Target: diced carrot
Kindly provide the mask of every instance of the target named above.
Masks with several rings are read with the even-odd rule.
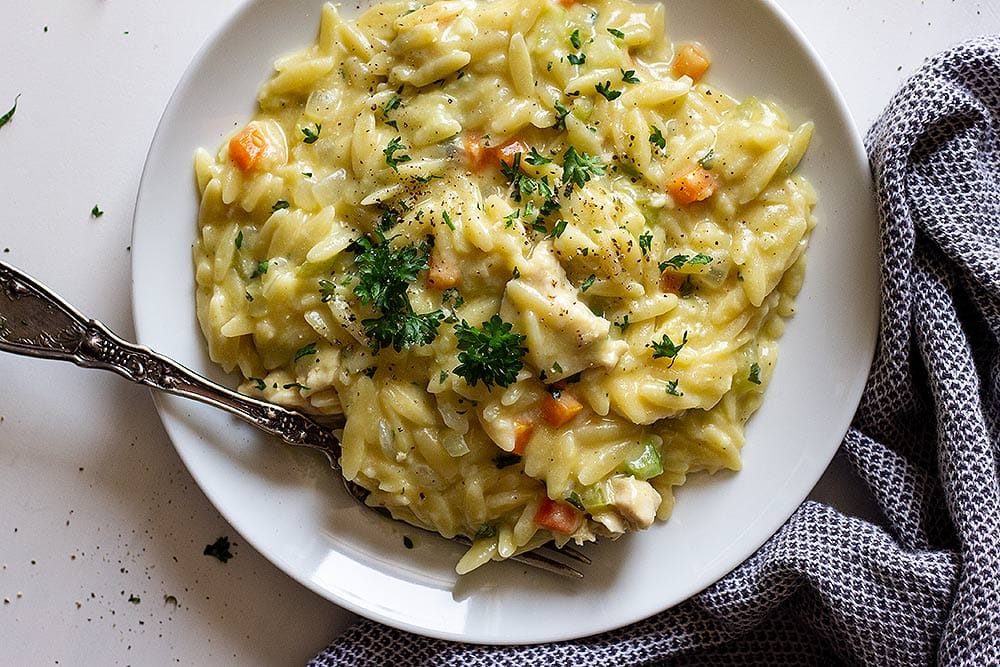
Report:
[[[457,263],[446,261],[438,252],[433,252],[428,261],[429,266],[428,270],[427,283],[428,287],[442,291],[456,286],[460,282],[461,276],[461,270]]]
[[[478,171],[490,161],[490,149],[484,144],[480,135],[472,133],[464,135],[463,141],[466,159],[473,171]]]
[[[686,276],[671,270],[667,270],[661,275],[660,282],[661,289],[666,293],[680,294],[681,288],[686,278]]]
[[[249,124],[248,126],[230,140],[229,147],[229,155],[238,168],[245,172],[251,171],[267,148],[267,141],[258,128]]]
[[[533,519],[534,523],[541,527],[565,534],[572,534],[579,528],[583,521],[583,513],[576,508],[566,503],[554,501],[547,497],[542,502]]]
[[[667,185],[667,191],[678,205],[684,206],[707,199],[715,193],[718,183],[715,175],[700,165],[695,165],[690,169],[674,177]]]
[[[711,64],[710,58],[702,45],[696,42],[683,43],[677,48],[672,65],[673,74],[678,77],[686,75],[695,81],[699,81]]]
[[[535,429],[535,423],[520,419],[516,419],[514,423],[514,447],[512,451],[515,454],[522,455]]]
[[[541,408],[543,417],[548,424],[554,427],[559,427],[564,425],[571,420],[582,410],[583,406],[575,397],[568,393],[564,392],[559,392],[556,396],[551,393],[547,393],[543,399]]]
[[[522,157],[527,156],[529,150],[520,140],[510,140],[501,145],[497,150],[497,160],[509,166],[513,166],[517,154],[520,153]]]

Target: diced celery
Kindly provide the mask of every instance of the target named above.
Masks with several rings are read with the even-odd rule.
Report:
[[[614,501],[613,493],[608,482],[604,481],[590,486],[584,489],[580,496],[580,498],[586,510],[591,512],[605,508]]]
[[[629,474],[640,480],[646,480],[663,473],[663,467],[659,451],[653,442],[648,442],[644,444],[642,453],[637,457],[625,463],[624,467],[624,471]]]

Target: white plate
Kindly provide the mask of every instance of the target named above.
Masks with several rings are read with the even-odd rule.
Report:
[[[595,561],[583,581],[570,581],[510,563],[489,565],[459,580],[452,570],[462,548],[374,515],[350,501],[321,458],[282,447],[218,411],[170,397],[157,398],[162,420],[183,461],[208,497],[244,539],[298,581],[344,607],[393,626],[436,637],[484,643],[529,643],[571,639],[623,626],[683,601],[730,571],[773,534],[802,501],[825,470],[847,428],[867,375],[876,339],[878,301],[877,240],[866,157],[856,131],[830,77],[797,30],[774,4],[765,0],[668,0],[668,33],[674,40],[702,40],[714,55],[709,80],[738,96],[753,94],[779,100],[796,120],[815,119],[816,135],[802,168],[821,194],[799,311],[781,342],[778,366],[763,406],[750,423],[742,473],[695,477],[678,492],[674,517],[648,531],[586,548]],[[206,374],[233,384],[209,362],[195,317],[191,243],[196,233],[197,199],[191,158],[198,145],[215,149],[228,131],[252,116],[256,91],[269,74],[274,57],[311,43],[317,31],[321,0],[254,0],[227,22],[194,60],[167,107],[152,144],[138,196],[132,252],[135,324],[140,341]],[[404,548],[404,535],[412,537],[414,549]]]

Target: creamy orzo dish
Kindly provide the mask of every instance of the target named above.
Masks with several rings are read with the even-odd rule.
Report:
[[[201,194],[200,233],[194,249],[198,315],[214,361],[245,376],[240,391],[319,415],[344,415],[342,473],[370,491],[369,503],[387,507],[395,517],[449,537],[462,533],[475,541],[458,566],[460,573],[546,542],[585,541],[647,527],[671,514],[674,490],[691,472],[739,469],[745,422],[757,408],[776,363],[778,341],[802,281],[815,194],[795,169],[809,142],[812,124],[794,125],[776,104],[751,97],[737,101],[708,82],[709,55],[701,45],[670,43],[662,4],[607,0],[409,0],[378,3],[347,22],[333,5],[324,5],[316,44],[277,60],[274,74],[260,89],[258,115],[230,136],[214,155],[199,150],[195,165]]]

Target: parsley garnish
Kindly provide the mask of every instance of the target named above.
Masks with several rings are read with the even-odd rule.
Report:
[[[236,250],[241,250],[244,238],[244,234],[242,230],[240,230],[235,238],[235,242],[234,242]]]
[[[652,131],[649,137],[650,143],[662,150],[664,150],[666,146],[666,140],[661,131],[656,125],[651,127]]]
[[[452,287],[445,289],[442,293],[442,304],[451,304],[453,308],[460,308],[464,303],[464,299],[456,287]]]
[[[613,322],[614,326],[618,327],[623,335],[625,331],[626,331],[630,324],[629,319],[629,315],[625,314],[623,317],[621,322]]]
[[[671,359],[670,366],[674,363],[678,354],[686,345],[688,341],[688,333],[686,330],[680,343],[675,344],[666,333],[661,340],[651,342],[648,346],[653,349],[653,359],[666,358]]]
[[[682,254],[678,254],[659,264],[658,267],[661,272],[669,268],[680,270],[684,265],[707,265],[712,261],[712,257],[704,254],[699,253],[692,256]]]
[[[586,509],[580,496],[576,491],[571,491],[565,498],[566,502],[571,505],[582,511]]]
[[[402,144],[401,137],[397,136],[389,142],[387,146],[383,151],[385,158],[386,164],[396,171],[398,171],[398,165],[410,161],[411,157],[406,154],[394,155],[399,151],[408,150],[408,147]]]
[[[104,212],[100,209],[98,205],[94,205],[91,211],[91,215],[94,219],[103,216]]]
[[[591,287],[592,287],[596,280],[596,274],[591,274],[581,285],[581,292],[585,292]]]
[[[586,53],[572,54],[572,53],[567,55],[567,59],[571,64],[576,65],[583,65],[586,61]]]
[[[203,555],[212,556],[224,563],[233,557],[233,555],[230,550],[230,542],[227,536],[223,536],[218,538],[215,542],[206,546],[203,551]]]
[[[477,531],[474,536],[475,540],[495,537],[497,535],[497,531],[495,527],[489,524],[484,522]]]
[[[697,161],[699,165],[703,167],[704,169],[709,170],[712,168],[713,161],[715,156],[714,149],[708,149],[708,152]]]
[[[554,126],[555,129],[565,129],[566,127],[565,120],[571,111],[560,102],[556,101],[554,104],[554,108],[556,112],[556,122]]]
[[[568,223],[565,219],[561,219],[556,222],[549,234],[550,237],[557,238],[561,236],[565,231],[567,227]]]
[[[523,173],[520,168],[522,155],[519,151],[515,155],[511,165],[502,160],[500,165],[502,173],[508,178],[512,187],[511,195],[514,201],[521,201],[523,196],[536,193],[548,200],[554,199],[554,193],[547,176],[540,178],[535,178]]]
[[[761,383],[760,371],[761,371],[759,364],[755,362],[751,364],[749,374],[748,381],[755,384],[760,385]]]
[[[321,298],[322,303],[327,303],[335,297],[337,285],[332,281],[321,279],[319,283]]]
[[[315,342],[308,344],[297,350],[294,356],[294,361],[297,361],[303,357],[317,354],[316,346]]]
[[[639,237],[639,247],[644,257],[649,253],[651,249],[651,245],[653,238],[652,234],[648,231],[642,233]]]
[[[579,50],[581,46],[581,42],[580,33],[579,29],[575,29],[571,34],[569,38],[570,43],[573,47],[575,49]]]
[[[258,263],[254,272],[250,277],[253,278],[266,274],[268,271],[269,264],[269,260],[263,260]]]
[[[465,321],[455,325],[455,330],[459,352],[458,357],[459,365],[453,372],[466,380],[470,385],[475,386],[481,379],[488,389],[495,384],[502,387],[506,387],[513,383],[523,366],[522,358],[527,350],[522,344],[526,337],[512,331],[512,324],[504,321],[496,314],[479,328],[470,325]]]
[[[538,153],[536,149],[532,147],[524,161],[528,164],[534,166],[539,166],[551,163],[552,160]]]
[[[442,217],[447,226],[454,232],[456,228],[447,210],[442,212]]]
[[[600,94],[609,101],[613,101],[622,95],[621,91],[613,90],[611,88],[611,81],[609,80],[603,83],[597,83],[595,87],[596,92]]]
[[[16,111],[18,100],[21,94],[17,94],[15,98],[13,105],[7,112],[0,117],[0,127],[2,127],[8,123],[13,117]]]
[[[272,206],[271,210],[274,212],[284,209],[288,209],[290,206],[289,202],[282,199],[278,199]]]
[[[626,83],[632,84],[636,84],[640,83],[640,79],[635,76],[635,70],[629,70],[627,71],[621,68],[620,69],[622,76],[622,81]]]
[[[402,102],[402,98],[398,95],[393,95],[386,103],[382,108],[382,114],[384,118],[392,111],[400,107]]]
[[[318,139],[322,128],[321,124],[318,123],[314,124],[315,130],[305,127],[300,129],[304,136],[304,143],[309,144],[315,143]]]
[[[678,386],[679,380],[675,380],[666,382],[666,392],[667,394],[680,397],[683,396],[683,392],[678,391]]]
[[[409,347],[431,343],[436,335],[438,327],[445,315],[439,310],[422,314],[414,313],[406,292],[408,285],[416,279],[419,272],[428,268],[429,245],[425,242],[418,245],[408,245],[395,250],[389,247],[389,241],[380,230],[376,230],[376,242],[364,236],[356,241],[355,245],[360,251],[356,260],[360,280],[353,290],[363,304],[370,305],[381,313],[379,317],[366,319],[361,322],[375,352],[391,345],[397,352]]]
[[[613,28],[607,28],[607,32],[613,36],[619,39],[624,39],[625,35],[623,31]]]
[[[309,391],[312,389],[309,386],[303,385],[297,382],[294,382],[282,385],[284,389],[296,388],[300,390]]]
[[[564,165],[562,178],[565,185],[565,195],[569,195],[574,185],[580,188],[594,176],[604,175],[604,168],[598,157],[589,155],[585,152],[578,152],[572,145],[563,156]]]
[[[141,602],[141,598],[138,596],[134,594],[130,594],[127,602],[137,605]]]
[[[251,377],[247,379],[255,383],[255,387],[260,391],[264,391],[266,389],[266,385],[265,381],[261,378],[255,377]]]

